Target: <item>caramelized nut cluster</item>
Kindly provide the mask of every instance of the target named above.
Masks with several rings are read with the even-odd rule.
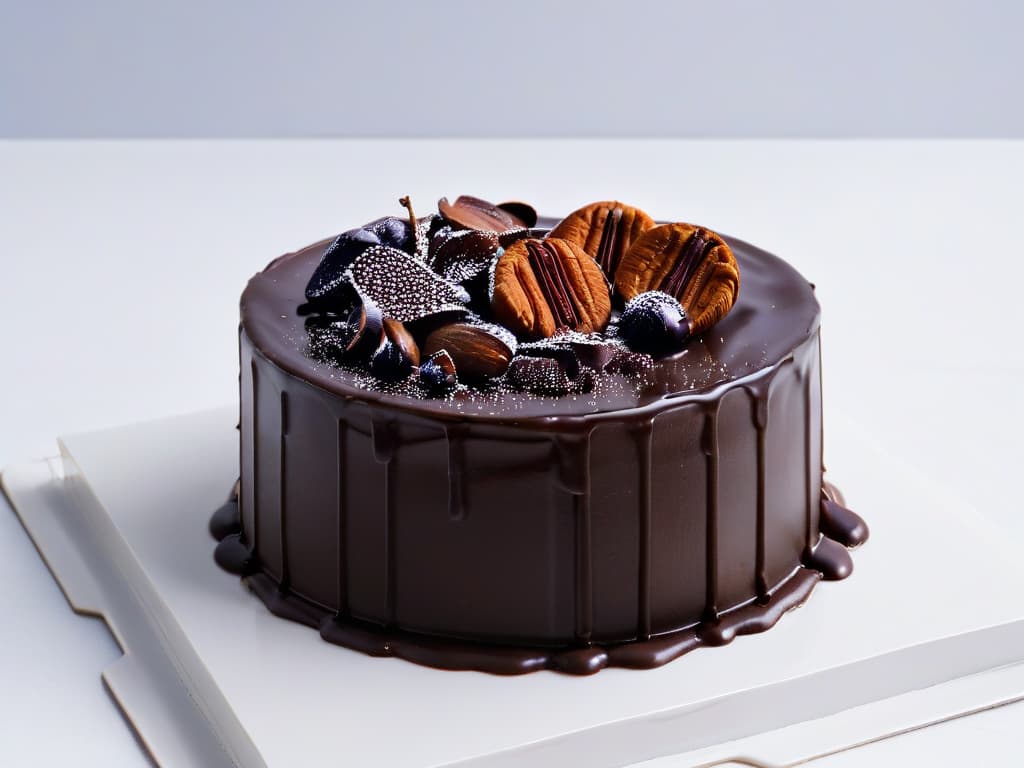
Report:
[[[476,197],[460,196],[453,203],[442,197],[436,214],[417,219],[408,198],[400,199],[409,216],[387,217],[342,234],[327,248],[306,289],[310,353],[335,365],[363,367],[381,381],[417,380],[427,397],[449,396],[461,386],[502,382],[509,388],[550,396],[589,391],[599,374],[631,376],[643,371],[653,356],[672,355],[727,314],[739,291],[739,271],[729,244],[708,229],[682,223],[657,225],[643,210],[615,201],[596,202],[573,212],[550,231],[532,229],[538,221],[534,208],[522,202],[493,204]]]

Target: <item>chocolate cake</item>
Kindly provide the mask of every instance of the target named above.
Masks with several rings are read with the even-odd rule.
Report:
[[[517,674],[546,668],[584,675],[608,666],[655,668],[688,651],[768,629],[786,612],[805,601],[818,581],[845,578],[853,569],[847,549],[866,540],[867,528],[823,479],[819,307],[812,286],[783,260],[740,240],[687,224],[658,224],[640,210],[614,201],[585,206],[561,221],[538,219],[529,206],[463,197],[427,217],[389,217],[280,257],[249,281],[240,304],[240,479],[235,496],[212,519],[217,562],[242,578],[273,613],[315,627],[325,640],[373,655],[391,655],[434,667]]]

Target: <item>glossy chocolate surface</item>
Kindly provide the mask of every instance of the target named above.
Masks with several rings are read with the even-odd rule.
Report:
[[[689,341],[683,353],[658,363],[653,375],[638,392],[630,382],[609,386],[601,397],[555,398],[513,393],[503,395],[462,393],[453,400],[423,399],[383,394],[357,387],[345,372],[311,359],[305,351],[308,340],[303,319],[295,310],[304,300],[304,288],[330,238],[280,258],[250,281],[241,301],[242,330],[266,358],[282,369],[337,395],[354,395],[368,402],[384,402],[411,412],[442,419],[457,419],[470,416],[478,420],[514,422],[533,417],[562,417],[613,412],[645,406],[662,407],[664,398],[689,393],[755,374],[787,357],[819,327],[820,310],[809,283],[784,261],[737,239],[726,237],[740,265],[741,285],[737,301],[728,315],[707,332]]]
[[[843,578],[852,567],[845,548],[866,538],[864,523],[822,491],[819,308],[808,283],[780,259],[730,238],[742,274],[739,298],[731,313],[678,356],[658,363],[641,388],[626,376],[596,394],[554,398],[508,393],[466,393],[448,401],[392,396],[360,388],[350,373],[310,360],[299,305],[324,243],[280,258],[251,281],[242,298],[240,531],[225,533],[216,553],[219,564],[241,574],[274,612],[319,628],[323,638],[370,653],[394,655],[435,666],[510,674],[545,668],[588,674],[608,665],[655,667],[694,647],[727,643],[736,635],[763,630],[805,599],[819,578]],[[230,529],[230,511],[221,510],[215,523],[218,534]]]

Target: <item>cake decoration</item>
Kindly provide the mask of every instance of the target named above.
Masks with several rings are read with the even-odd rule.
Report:
[[[615,290],[627,301],[644,292],[657,290],[676,297],[691,319],[691,334],[698,334],[708,329],[728,313],[735,301],[740,285],[739,270],[731,250],[721,237],[709,230],[689,224],[678,223],[662,225],[646,231],[625,254],[614,274]]]
[[[823,476],[820,307],[809,282],[781,259],[741,240],[727,239],[692,224],[659,225],[622,203],[597,203],[574,215],[594,231],[580,236],[550,218],[533,221],[530,207],[462,198],[421,219],[405,197],[406,222],[382,220],[280,257],[251,279],[240,299],[239,478],[230,502],[211,519],[216,562],[236,574],[275,615],[312,626],[324,640],[375,656],[390,656],[446,669],[518,674],[546,670],[588,675],[610,666],[643,669],[771,627],[788,611],[804,603],[819,582],[847,578],[853,566],[848,550],[867,539],[868,528]],[[494,309],[499,262],[516,251],[552,324],[547,331],[505,322]],[[602,295],[611,307],[605,319],[589,305]],[[827,641],[814,620],[813,632],[797,642]],[[601,278],[581,285],[573,268]]]
[[[468,229],[497,232],[504,232],[512,230],[530,228],[536,221],[536,212],[529,206],[523,203],[496,205],[475,197],[463,195],[457,198],[454,203],[450,203],[446,198],[442,198],[438,204],[440,215],[457,226]],[[525,214],[526,218],[521,218],[518,214]]]
[[[354,260],[368,248],[374,246],[389,246],[411,253],[415,247],[415,235],[407,220],[389,216],[374,221],[362,227],[344,232],[337,236],[326,249],[320,262],[307,285],[305,296],[310,301],[338,299],[347,286],[345,272]]]
[[[601,383],[601,376],[640,376],[653,359],[683,352],[691,338],[709,329],[731,309],[739,289],[739,271],[729,245],[709,229],[681,223],[659,225],[641,209],[616,201],[594,202],[573,212],[550,230],[538,229],[535,208],[519,201],[496,204],[464,194],[451,202],[441,197],[437,213],[417,219],[408,196],[399,200],[409,217],[385,217],[337,236],[326,249],[306,288],[310,356],[339,367],[357,367],[378,378],[383,388],[409,380],[409,396],[445,397],[497,388],[555,396],[585,392]],[[418,351],[435,362],[427,376],[420,376]],[[444,376],[435,355],[445,350]]]
[[[446,350],[442,349],[427,358],[419,368],[418,377],[419,383],[430,394],[434,396],[442,396],[449,393],[455,389],[457,382],[457,374],[454,363],[450,355]]]
[[[370,371],[384,380],[393,381],[408,377],[420,363],[420,350],[413,336],[402,323],[392,318],[385,318],[383,322],[384,340],[373,355],[370,362]]]
[[[568,330],[584,332],[601,331],[606,327],[611,313],[611,303],[607,281],[598,264],[577,245],[568,240],[548,237],[543,239],[529,238],[511,245],[498,260],[495,267],[491,304],[496,319],[523,339],[546,338]]]
[[[619,261],[637,238],[645,231],[655,226],[654,220],[641,209],[615,201],[604,201],[590,204],[571,213],[553,229],[550,236],[569,240],[581,246],[583,250],[595,259],[608,276],[614,275]]]
[[[638,295],[629,301],[624,308],[618,324],[618,334],[630,347],[639,351],[660,354],[679,348],[684,345],[691,332],[691,325],[686,313],[679,301],[675,297],[659,291],[650,291]]]
[[[516,350],[517,343],[515,337],[503,327],[477,320],[476,322],[459,322],[443,325],[427,335],[423,349],[429,356],[445,350],[453,362],[458,377],[462,380],[472,382],[496,378],[504,374]]]

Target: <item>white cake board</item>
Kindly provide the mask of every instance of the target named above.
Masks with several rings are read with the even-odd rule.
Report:
[[[325,643],[311,629],[273,617],[240,583],[214,565],[207,522],[237,476],[236,410],[224,409],[62,439],[60,458],[10,468],[3,473],[4,489],[75,610],[104,617],[126,654],[104,672],[104,679],[156,761],[162,765],[327,766],[512,766],[621,766],[646,761],[665,768],[738,758],[770,765],[785,765],[1024,697],[1024,570],[991,520],[959,508],[937,488],[876,451],[854,426],[829,413],[827,459],[852,506],[864,515],[873,530],[870,542],[854,555],[855,573],[848,581],[819,585],[809,602],[764,634],[740,638],[729,647],[699,650],[657,670],[607,669],[587,679],[543,672],[513,678],[426,669],[397,659],[375,659]]]

